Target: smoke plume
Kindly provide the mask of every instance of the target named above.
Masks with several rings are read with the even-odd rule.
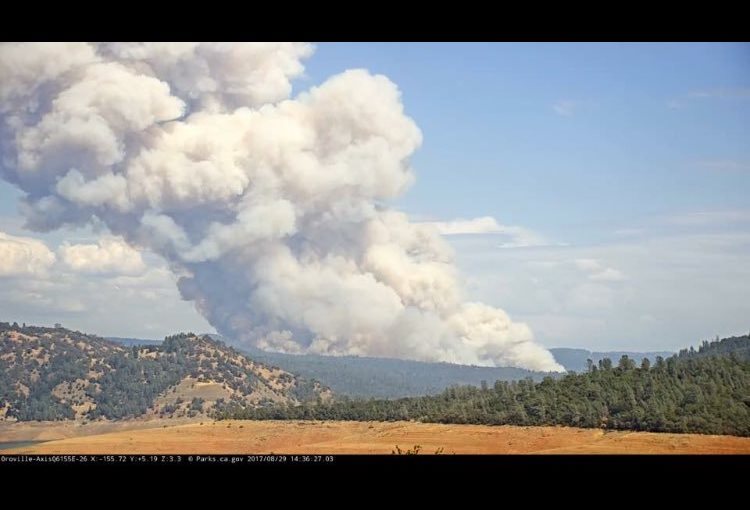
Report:
[[[3,43],[0,47],[0,174],[26,193],[21,206],[29,228],[44,232],[64,226],[101,222],[132,246],[162,255],[179,277],[179,290],[220,333],[237,342],[280,351],[383,356],[487,365],[510,365],[539,370],[562,370],[548,351],[535,342],[527,325],[512,322],[502,310],[464,300],[449,248],[433,225],[410,223],[407,216],[384,205],[404,192],[414,181],[408,159],[421,143],[421,131],[404,112],[398,88],[387,77],[351,69],[293,97],[291,81],[303,73],[302,61],[314,52],[311,45],[288,43]]]

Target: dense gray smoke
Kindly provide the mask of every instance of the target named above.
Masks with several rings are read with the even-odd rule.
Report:
[[[527,325],[512,322],[502,310],[463,299],[449,248],[432,225],[410,223],[408,217],[383,205],[403,193],[414,180],[408,159],[422,141],[419,128],[404,113],[398,89],[387,77],[362,70],[349,70],[291,98],[291,81],[303,72],[302,60],[313,53],[310,44],[252,43],[3,43],[0,47],[0,175],[27,193],[21,206],[29,228],[45,232],[65,225],[101,222],[132,246],[161,254],[179,277],[179,290],[220,333],[241,343],[288,352],[384,356],[488,365],[510,365],[539,370],[562,370],[548,351],[535,342]]]

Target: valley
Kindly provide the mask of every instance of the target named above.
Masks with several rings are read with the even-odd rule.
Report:
[[[34,453],[148,454],[289,453],[389,454],[398,447],[404,452],[419,446],[420,453],[491,454],[561,453],[684,454],[750,453],[749,336],[731,337],[687,349],[665,359],[657,355],[653,364],[645,356],[639,364],[625,353],[615,365],[610,358],[589,362],[588,371],[517,380],[481,379],[477,386],[462,379],[493,374],[475,367],[371,359],[311,357],[286,358],[282,369],[258,353],[249,356],[210,336],[181,333],[152,344],[124,343],[65,329],[0,323],[0,450],[5,454]],[[359,398],[330,390],[344,379],[351,389],[370,381],[409,380],[408,368],[434,367],[432,384],[449,386],[441,393],[394,399]],[[309,377],[322,374],[323,382]]]

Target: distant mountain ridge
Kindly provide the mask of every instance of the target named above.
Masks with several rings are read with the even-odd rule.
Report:
[[[345,356],[300,355],[269,352],[250,347],[240,349],[253,358],[268,364],[279,367],[307,378],[318,380],[330,387],[336,394],[359,398],[397,398],[438,394],[451,386],[464,385],[482,386],[483,382],[491,386],[497,381],[511,381],[529,378],[538,382],[549,376],[557,378],[563,374],[538,372],[512,367],[487,367],[384,358]],[[659,355],[666,357],[675,354],[671,352],[636,353],[632,352],[592,352],[582,349],[561,349],[550,349],[557,361],[568,370],[582,372],[587,370],[586,360],[590,358],[595,363],[606,357],[616,361],[624,354],[640,363],[644,357],[651,357],[652,362]],[[224,339],[220,335],[210,334],[213,338]]]
[[[268,352],[244,348],[243,352],[270,365],[281,367],[305,377],[319,380],[331,388],[338,395],[365,398],[396,398],[441,393],[446,387],[468,384],[479,386],[482,382],[491,385],[497,380],[509,381],[530,378],[537,381],[554,374],[532,371],[511,367],[484,367],[383,358],[345,356],[299,355]]]
[[[437,370],[445,372],[448,379],[457,378],[455,384],[470,384],[479,385],[482,380],[506,380],[521,379],[528,376],[535,380],[541,380],[548,373],[531,371],[510,367],[478,367],[474,366],[414,361],[391,358],[381,358],[350,356],[335,357],[316,355],[299,355],[269,352],[254,348],[244,348],[243,350],[255,358],[293,371],[293,366],[305,372],[307,376],[326,377],[306,364],[303,360],[308,360],[311,366],[320,366],[326,363],[331,363],[331,370],[339,369],[348,362],[363,365],[356,368],[362,368],[370,362],[379,369],[388,369],[387,362],[393,362],[393,369],[398,370],[400,365],[407,371],[423,365],[430,365]],[[674,355],[674,351],[655,351],[645,352],[623,351],[590,351],[585,349],[560,347],[549,349],[556,361],[569,371],[582,372],[588,369],[587,360],[591,359],[595,364],[607,357],[615,361],[626,355],[640,364],[645,357],[653,361],[659,356],[664,358]],[[124,345],[158,345],[162,341],[135,338],[107,337],[108,339]],[[440,382],[415,389],[416,393],[410,392],[392,396],[410,396],[442,391],[445,387]],[[357,395],[363,392],[350,388],[338,388],[346,394]],[[215,339],[223,341],[223,336],[215,334],[205,334]],[[457,367],[473,369],[461,375]],[[371,396],[386,397],[380,394]]]
[[[160,345],[164,340],[145,339],[125,337],[105,337],[106,339],[125,346],[130,347],[134,346],[155,345]]]
[[[437,394],[452,386],[461,385],[481,386],[483,381],[490,386],[497,381],[510,381],[530,378],[537,382],[548,376],[558,377],[562,374],[538,372],[512,367],[485,367],[384,358],[349,356],[326,356],[310,354],[301,355],[270,352],[250,347],[239,349],[256,360],[308,378],[317,380],[331,388],[335,394],[357,398],[396,398]],[[592,352],[584,349],[554,348],[550,350],[557,361],[570,371],[583,372],[587,370],[587,358],[596,363],[607,356],[616,362],[624,353],[639,364],[645,356],[654,361],[657,356],[668,357],[675,353],[666,351],[641,353],[620,351],[604,352]],[[154,340],[126,339],[111,338],[116,341],[131,345],[152,345]],[[206,334],[217,340],[226,341],[220,334]]]
[[[4,323],[0,322],[0,420],[120,419],[142,417],[172,417],[206,415],[216,410],[238,405],[244,408],[275,404],[298,404],[305,401],[320,401],[332,398],[331,390],[317,382],[297,377],[283,370],[263,364],[210,337],[191,334],[180,334],[168,337],[157,345],[133,345],[128,347],[100,337],[62,328],[48,328]]]
[[[675,354],[675,352],[669,351],[638,352],[626,351],[610,351],[602,352],[590,351],[585,349],[569,348],[551,348],[550,351],[554,356],[556,361],[564,366],[568,371],[583,372],[588,370],[587,360],[591,359],[595,364],[604,359],[607,358],[615,362],[625,355],[634,360],[639,364],[642,362],[643,358],[648,358],[652,363],[659,356],[666,358]]]

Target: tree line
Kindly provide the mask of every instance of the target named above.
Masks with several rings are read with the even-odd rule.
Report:
[[[217,410],[216,418],[382,421],[409,420],[443,423],[501,425],[559,425],[592,428],[684,433],[724,434],[750,436],[750,361],[747,356],[750,339],[746,336],[703,344],[699,350],[689,349],[669,358],[643,359],[639,366],[626,355],[615,364],[608,358],[589,364],[587,373],[570,373],[560,378],[548,377],[538,383],[528,379],[517,381],[498,381],[491,385],[452,387],[438,395],[389,400],[379,399],[342,399],[330,404],[320,403],[297,406],[271,406],[258,408],[231,406]]]

